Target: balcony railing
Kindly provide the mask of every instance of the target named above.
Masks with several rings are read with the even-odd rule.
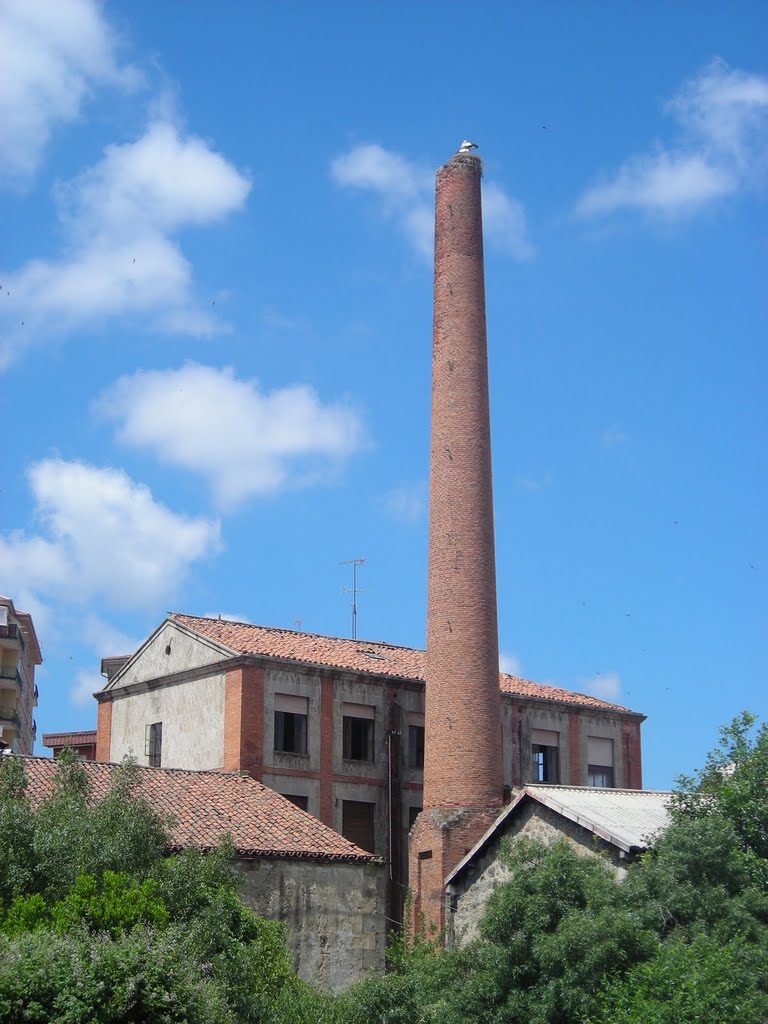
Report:
[[[9,667],[8,666],[0,668],[0,679],[14,680],[18,686],[20,690],[24,690],[24,681],[22,676],[17,667]]]
[[[8,623],[0,625],[0,640],[6,639],[18,641],[23,651],[25,643],[23,634],[16,623]]]
[[[16,709],[11,706],[6,706],[0,705],[0,720],[14,724],[18,724],[18,715]]]

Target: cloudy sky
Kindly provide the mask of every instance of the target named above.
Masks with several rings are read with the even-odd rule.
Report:
[[[270,625],[348,636],[350,570],[338,563],[360,556],[359,634],[416,647],[424,641],[434,171],[466,136],[478,142],[485,165],[484,198],[502,666],[532,679],[590,692],[644,711],[646,784],[661,787],[701,763],[721,724],[745,707],[766,715],[768,576],[766,457],[768,112],[768,9],[762,1],[728,4],[485,2],[472,9],[442,2],[229,4],[74,0],[0,0],[2,82],[0,362],[4,451],[0,507],[0,590],[34,614],[45,657],[40,676],[39,732],[94,727],[100,658],[133,650],[171,610],[239,617]]]

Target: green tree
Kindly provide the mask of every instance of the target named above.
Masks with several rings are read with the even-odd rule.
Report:
[[[681,779],[671,810],[671,824],[619,885],[604,862],[579,855],[564,841],[547,848],[531,840],[512,844],[504,853],[513,876],[490,897],[477,940],[458,950],[444,951],[427,943],[395,944],[388,976],[358,985],[341,1002],[347,1024],[413,1024],[694,1024],[766,1024],[768,1010],[768,729],[756,729],[753,717],[744,714],[722,731],[721,742],[695,777]]]
[[[297,983],[281,925],[260,918],[241,903],[231,843],[208,855],[192,850],[167,858],[168,826],[134,790],[137,768],[129,763],[116,769],[109,793],[101,800],[92,799],[85,769],[73,757],[64,757],[51,796],[35,810],[28,799],[21,760],[13,758],[0,759],[0,825],[14,826],[21,842],[0,845],[0,1023],[122,1024],[127,1022],[214,1024],[266,1024],[278,1009],[288,1021],[290,989],[307,1004],[306,994]]]

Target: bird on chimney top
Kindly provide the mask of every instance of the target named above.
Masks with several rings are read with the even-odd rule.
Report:
[[[459,148],[458,153],[468,153],[472,150],[478,148],[478,145],[473,142],[466,140],[464,140]]]

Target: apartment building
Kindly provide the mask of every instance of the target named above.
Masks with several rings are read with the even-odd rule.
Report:
[[[33,753],[37,727],[34,717],[34,709],[38,703],[38,691],[35,681],[35,669],[43,660],[31,615],[16,609],[11,598],[0,595],[0,746],[17,754],[29,755]]]

